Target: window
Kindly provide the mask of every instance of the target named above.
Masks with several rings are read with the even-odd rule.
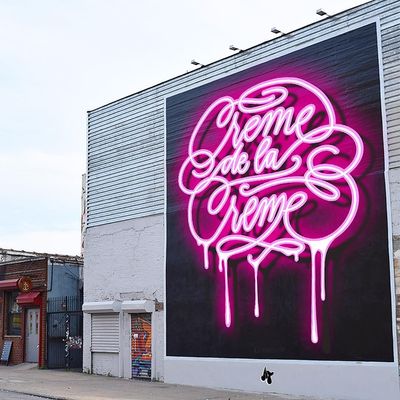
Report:
[[[17,290],[12,292],[6,292],[7,316],[6,331],[6,335],[13,335],[20,336],[21,334],[22,316],[22,312],[21,307],[17,304],[16,299],[19,293]]]

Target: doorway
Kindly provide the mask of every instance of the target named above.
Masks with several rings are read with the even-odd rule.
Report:
[[[151,350],[152,344],[152,338],[151,315],[150,313],[145,313],[141,314],[131,314],[131,321],[132,324],[131,329],[132,334],[131,339],[132,372],[132,378],[151,378],[151,372],[152,354]]]
[[[26,310],[25,338],[25,361],[27,362],[38,363],[39,334],[40,318],[39,308],[31,308]]]

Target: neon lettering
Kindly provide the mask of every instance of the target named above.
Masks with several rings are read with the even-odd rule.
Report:
[[[311,258],[311,281],[310,330],[312,343],[318,343],[317,288],[322,302],[326,299],[325,269],[327,252],[334,242],[347,230],[354,220],[359,206],[359,191],[352,173],[359,164],[363,155],[363,143],[359,134],[350,127],[337,122],[334,108],[327,96],[319,88],[304,80],[292,76],[264,81],[249,88],[235,99],[230,96],[222,96],[210,104],[196,124],[190,138],[185,159],[180,168],[178,180],[180,189],[188,196],[187,215],[188,226],[198,246],[202,246],[204,251],[204,268],[209,269],[209,249],[214,248],[217,254],[219,271],[224,272],[225,325],[230,328],[232,321],[228,273],[229,259],[245,256],[254,273],[254,317],[260,317],[258,277],[260,265],[273,251],[298,261],[301,254],[308,250]],[[338,202],[344,194],[349,199],[345,214],[329,232],[322,235],[305,234],[295,222],[297,213],[312,200],[322,207],[327,204]],[[296,90],[303,95],[299,104],[289,105],[288,99]],[[341,149],[334,137],[346,138],[346,157]],[[195,221],[200,212],[202,221],[212,221],[205,230]],[[324,117],[319,124],[313,123],[318,113]],[[213,137],[209,133],[210,121],[213,128]],[[320,281],[316,279],[319,265]]]

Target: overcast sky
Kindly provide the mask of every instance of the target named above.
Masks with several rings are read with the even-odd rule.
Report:
[[[321,19],[314,13],[319,7],[332,14],[366,2],[347,0],[278,0],[144,0],[0,0],[0,179],[1,185],[0,206],[0,247],[43,252],[55,252],[74,255],[80,253],[80,216],[81,174],[85,172],[86,126],[86,111],[195,68],[189,64],[193,58],[206,64],[232,54],[228,48],[230,44],[244,49],[274,37],[269,28],[275,26],[284,31],[289,31]]]

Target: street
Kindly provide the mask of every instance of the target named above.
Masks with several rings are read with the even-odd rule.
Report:
[[[0,390],[0,400],[48,400],[48,398],[35,396],[27,395],[6,391]]]

